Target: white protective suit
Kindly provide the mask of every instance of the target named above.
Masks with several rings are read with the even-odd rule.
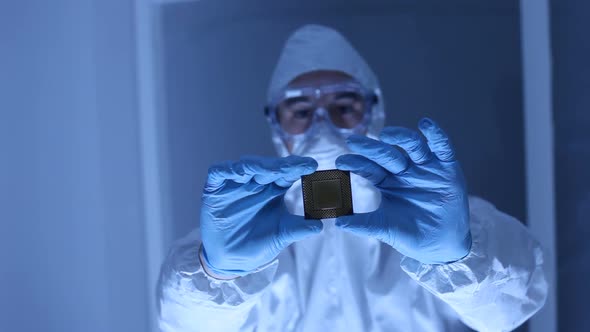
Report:
[[[427,265],[400,254],[390,246],[372,238],[358,236],[339,230],[331,220],[324,221],[324,229],[321,234],[293,244],[282,252],[276,259],[253,273],[233,280],[217,280],[206,274],[199,262],[200,232],[196,229],[173,246],[162,268],[158,289],[160,309],[159,325],[162,331],[397,331],[466,331],[468,326],[479,331],[507,331],[519,326],[543,306],[548,291],[543,268],[543,253],[539,244],[519,221],[501,212],[484,200],[472,197],[469,201],[473,245],[468,256],[456,262],[444,265]],[[298,30],[287,42],[272,79],[269,96],[273,95],[299,74],[320,69],[346,72],[370,89],[378,91],[377,79],[364,61],[341,35],[330,29],[313,25]],[[381,197],[357,176],[353,182],[355,212],[367,212],[377,208]],[[303,215],[300,184],[296,183],[286,195],[285,201],[292,212]],[[369,136],[375,136],[383,125],[383,104],[381,99],[369,129]],[[287,154],[281,141],[275,136],[275,144],[282,155]]]

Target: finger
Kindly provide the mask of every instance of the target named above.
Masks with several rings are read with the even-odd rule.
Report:
[[[284,158],[274,158],[254,156],[244,156],[236,166],[243,174],[250,174],[257,183],[264,184],[268,184],[274,182],[283,187],[290,187],[294,181],[298,179],[303,175],[312,174],[317,168],[317,162],[312,158],[307,157],[291,156]]]
[[[230,215],[243,213],[244,207],[264,206],[269,202],[279,196],[284,195],[285,189],[275,185],[264,185],[251,181],[247,183],[239,183],[232,181],[226,181],[222,186],[215,188],[205,188],[201,199],[202,205],[218,211],[218,207],[223,207],[224,214]]]
[[[232,180],[239,183],[245,183],[246,178],[243,174],[239,174],[234,171],[233,166],[233,162],[229,161],[225,161],[219,163],[213,164],[210,168],[209,166],[207,181],[206,185],[206,189],[214,189],[220,187],[224,182],[228,180]]]
[[[312,173],[316,171],[318,164],[315,159],[310,157],[306,157],[291,155],[280,159],[282,173],[287,177],[299,178],[303,175],[307,175]]]
[[[209,168],[207,184],[207,187],[214,189],[219,187],[226,181],[233,181],[237,183],[243,184],[247,183],[253,179],[260,184],[266,184],[271,183],[283,177],[283,173],[280,166],[279,158],[272,158],[256,156],[247,156],[241,158],[238,162],[226,161],[215,164]]]
[[[260,184],[269,184],[282,177],[282,173],[279,162],[275,160],[261,158],[249,160],[243,159],[230,165],[234,174],[231,180],[241,183],[246,183],[252,180]]]
[[[374,162],[360,155],[349,154],[345,154],[337,158],[335,162],[337,168],[341,170],[348,171],[352,172],[365,178],[372,182],[375,185],[381,183],[388,173],[385,169]]]
[[[317,170],[318,164],[316,160],[312,158],[308,157],[304,157],[292,155],[281,159],[281,165],[282,177],[274,182],[278,185],[284,187],[289,187],[298,180],[304,175],[312,174]]]
[[[281,220],[279,229],[279,233],[276,240],[277,249],[281,250],[293,243],[304,239],[313,235],[318,234],[323,230],[323,223],[318,220],[308,220],[303,217],[290,214],[286,214]]]
[[[281,165],[280,158],[267,157],[247,155],[241,157],[240,161],[242,164],[243,171],[252,175],[255,182],[265,185],[274,182],[283,177],[283,172],[281,169]]]
[[[453,161],[455,158],[455,154],[454,150],[446,133],[432,120],[428,118],[423,118],[419,123],[419,128],[426,138],[429,146],[431,150],[438,159],[442,161]]]
[[[337,218],[335,225],[340,228],[348,232],[358,235],[372,237],[393,246],[394,239],[388,227],[383,227],[381,208],[375,211],[367,213],[357,213],[353,215],[341,216]]]
[[[412,161],[417,164],[421,164],[425,163],[432,158],[432,154],[426,142],[417,131],[401,127],[385,127],[380,135],[381,141],[392,145],[396,145],[404,149]]]
[[[399,174],[408,168],[408,160],[403,154],[394,147],[383,142],[359,135],[352,135],[347,138],[346,142],[352,151],[361,155],[373,161],[393,174]]]

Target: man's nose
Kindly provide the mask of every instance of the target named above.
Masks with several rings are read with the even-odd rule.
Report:
[[[321,106],[317,108],[315,112],[318,121],[324,121],[326,120],[328,115],[327,110],[323,107]]]

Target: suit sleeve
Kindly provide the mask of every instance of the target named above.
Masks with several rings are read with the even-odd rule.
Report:
[[[252,310],[260,300],[263,293],[271,284],[277,270],[278,261],[274,260],[251,274],[231,280],[221,280],[213,278],[204,271],[199,259],[199,249],[201,244],[200,231],[196,229],[184,238],[176,242],[172,247],[162,266],[157,289],[157,293],[159,308],[159,329],[164,332],[195,331],[240,331],[248,319]]]
[[[514,218],[499,211],[491,204],[481,199],[472,197],[469,202],[471,230],[473,241],[471,251],[465,258],[453,263],[441,265],[424,264],[405,256],[401,262],[402,269],[413,279],[451,307],[465,324],[478,331],[510,331],[522,324],[541,308],[545,301],[548,291],[544,261],[544,253],[539,243],[532,236],[526,227]]]

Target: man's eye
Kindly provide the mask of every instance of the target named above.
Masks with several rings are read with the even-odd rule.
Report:
[[[351,105],[338,105],[340,106],[336,106],[336,109],[339,114],[342,115],[352,114],[355,113],[355,110],[353,106]]]
[[[313,111],[310,109],[303,109],[299,110],[293,111],[293,117],[296,119],[306,119],[310,117],[311,117]]]

